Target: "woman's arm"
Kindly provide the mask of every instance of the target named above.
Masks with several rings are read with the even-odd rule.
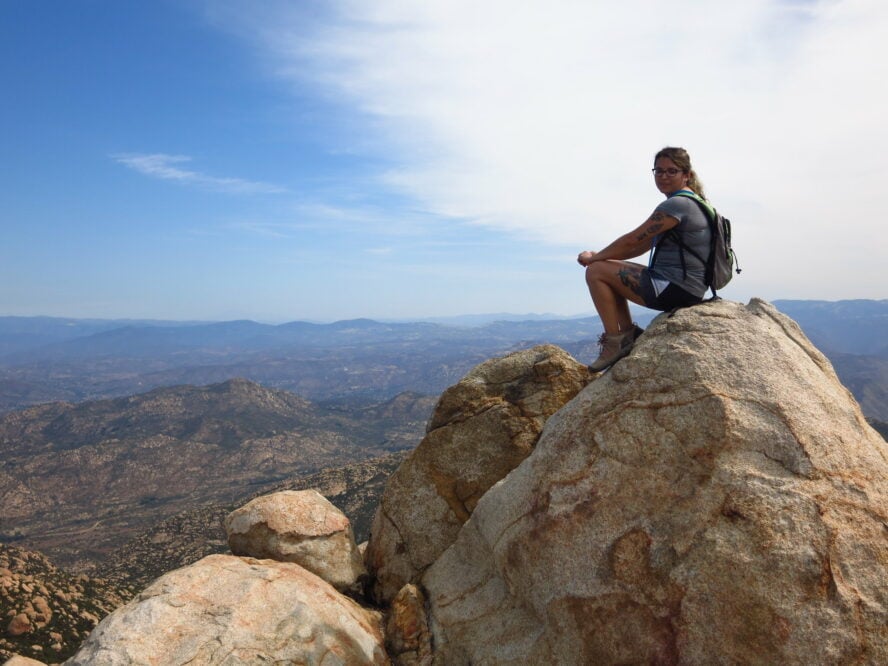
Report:
[[[653,237],[678,225],[679,221],[675,218],[659,211],[655,210],[647,220],[634,230],[620,237],[599,252],[584,251],[578,257],[578,261],[581,265],[586,266],[595,261],[604,261],[613,259],[620,260],[633,258],[643,254],[650,249]]]

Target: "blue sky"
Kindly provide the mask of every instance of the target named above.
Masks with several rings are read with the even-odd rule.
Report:
[[[579,314],[593,312],[575,258],[582,249],[598,249],[643,221],[660,199],[649,174],[653,152],[665,145],[684,145],[691,153],[712,202],[732,219],[743,272],[723,293],[727,298],[887,298],[879,204],[888,178],[888,90],[888,5],[880,1],[598,2],[417,1],[337,2],[66,0],[0,0],[0,120],[5,131],[0,156],[0,315],[326,321],[351,317],[408,318],[490,312]]]

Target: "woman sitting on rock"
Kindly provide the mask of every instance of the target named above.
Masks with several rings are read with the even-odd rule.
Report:
[[[604,370],[629,353],[636,339],[644,331],[633,323],[629,312],[628,300],[655,310],[667,311],[701,302],[708,287],[705,281],[705,263],[698,258],[709,256],[710,230],[706,215],[697,203],[688,196],[674,196],[680,192],[693,193],[705,199],[701,183],[693,169],[687,151],[678,147],[667,147],[656,153],[653,171],[656,186],[667,197],[639,227],[617,239],[599,252],[585,251],[578,255],[579,264],[586,267],[586,281],[596,309],[602,321],[604,332],[600,339],[601,353],[589,368],[594,371]],[[650,250],[652,254],[649,267],[624,260],[640,256]],[[682,251],[679,241],[690,250]]]

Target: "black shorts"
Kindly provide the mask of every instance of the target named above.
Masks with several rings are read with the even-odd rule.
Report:
[[[640,280],[640,291],[646,307],[664,312],[683,307],[699,304],[704,299],[688,292],[672,282],[657,296],[652,283],[649,270],[645,268],[642,272]]]

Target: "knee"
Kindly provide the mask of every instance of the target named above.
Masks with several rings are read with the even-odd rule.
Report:
[[[590,264],[586,267],[585,276],[586,283],[589,284],[600,280],[603,274],[603,269],[604,267],[603,262],[595,262]]]

